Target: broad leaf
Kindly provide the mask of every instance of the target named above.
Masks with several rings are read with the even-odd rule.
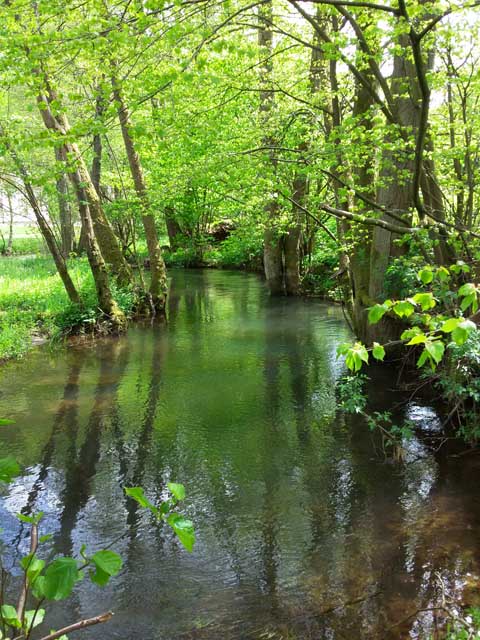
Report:
[[[41,609],[35,610],[25,611],[24,627],[27,631],[32,629],[36,627],[42,623],[44,619],[45,615],[45,610]]]
[[[176,483],[170,482],[166,484],[168,488],[175,498],[179,501],[181,501],[185,499],[186,494],[184,485],[180,483]]]
[[[192,552],[195,541],[195,534],[193,524],[191,521],[178,514],[174,513],[167,518],[167,522],[172,528],[180,541],[187,551]]]
[[[15,628],[21,628],[21,623],[17,616],[16,608],[11,605],[5,604],[0,607],[0,612],[2,620],[8,625]]]
[[[81,577],[79,573],[76,559],[69,557],[62,557],[57,559],[47,567],[42,586],[43,595],[50,600],[61,600],[67,598],[71,593],[74,585]]]
[[[142,487],[132,487],[130,488],[125,488],[125,493],[130,497],[136,501],[141,507],[149,509],[153,513],[157,516],[159,515],[158,508],[149,501],[145,496],[144,491]]]
[[[436,306],[436,301],[432,293],[429,292],[425,293],[418,293],[413,296],[413,301],[421,306],[422,311],[428,311]]]
[[[405,317],[406,318],[413,314],[414,310],[413,304],[406,300],[396,302],[393,308],[394,313],[401,318]]]
[[[92,581],[101,586],[103,586],[108,583],[109,579],[120,571],[122,567],[122,558],[115,552],[108,550],[103,550],[96,553],[90,558],[95,567],[95,571],[90,574]]]
[[[389,309],[385,304],[376,304],[369,309],[368,316],[368,322],[371,324],[377,324]]]
[[[383,346],[376,342],[374,342],[373,345],[372,354],[375,359],[383,361],[385,356],[385,350]]]
[[[16,461],[12,457],[0,458],[0,482],[9,483],[15,477],[20,474],[20,468]]]
[[[418,277],[423,284],[428,284],[432,282],[434,276],[433,272],[431,268],[425,268],[418,272]]]

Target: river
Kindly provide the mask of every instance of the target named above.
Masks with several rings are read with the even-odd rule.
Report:
[[[42,532],[54,534],[46,549],[64,554],[76,553],[84,542],[91,552],[112,543],[125,560],[122,572],[103,590],[84,579],[68,602],[51,605],[48,624],[53,628],[112,609],[116,614],[110,623],[80,632],[84,640],[251,639],[263,640],[424,638],[435,631],[437,613],[430,609],[439,601],[439,575],[448,591],[467,602],[475,602],[480,564],[479,455],[453,456],[435,452],[441,420],[432,408],[414,400],[400,404],[385,369],[371,387],[372,402],[381,409],[394,405],[399,418],[413,420],[416,436],[408,443],[406,464],[391,464],[381,453],[361,417],[341,415],[334,388],[345,369],[336,356],[337,345],[352,338],[339,307],[312,300],[270,299],[257,275],[210,270],[172,271],[167,324],[135,326],[122,338],[89,340],[66,349],[37,348],[22,361],[9,363],[0,369],[0,415],[16,422],[0,430],[0,455],[13,454],[23,467],[22,475],[0,494],[2,552],[11,560],[13,550],[27,552],[29,531],[14,518],[17,512],[43,511]],[[195,522],[197,542],[192,555],[181,548],[169,530],[159,526],[124,496],[123,487],[142,485],[150,499],[161,499],[167,481],[183,482],[188,495],[182,511]]]

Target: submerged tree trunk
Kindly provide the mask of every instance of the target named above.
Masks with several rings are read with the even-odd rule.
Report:
[[[264,4],[258,7],[259,26],[258,31],[258,43],[260,50],[261,61],[260,66],[260,81],[261,85],[260,98],[260,121],[262,126],[267,132],[262,141],[262,146],[270,148],[270,170],[275,175],[276,169],[273,147],[275,143],[273,136],[268,132],[272,125],[272,114],[274,107],[274,94],[271,88],[273,41],[272,23],[273,13],[272,1],[270,0]],[[282,238],[277,226],[279,207],[278,200],[270,195],[269,200],[265,206],[264,255],[264,269],[267,286],[271,295],[284,295],[282,249]]]
[[[142,212],[142,221],[145,232],[150,264],[151,277],[149,291],[154,311],[164,313],[167,293],[167,274],[158,238],[154,215],[152,214],[145,180],[139,156],[135,148],[131,130],[130,114],[116,76],[112,76],[112,81],[114,98],[117,104],[118,115],[127,156],[136,192],[139,199]]]

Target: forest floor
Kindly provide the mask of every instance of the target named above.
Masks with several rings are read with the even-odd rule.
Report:
[[[33,256],[0,257],[0,361],[22,356],[40,336],[52,337],[61,333],[66,313],[70,306],[69,300],[51,257]],[[69,265],[72,277],[79,290],[93,291],[93,283],[87,261],[83,259],[76,259]]]

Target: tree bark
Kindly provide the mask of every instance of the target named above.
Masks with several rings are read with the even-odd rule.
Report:
[[[68,181],[65,173],[61,173],[56,181],[56,186],[58,203],[62,253],[66,259],[73,250],[74,238],[74,234],[71,208],[69,200],[68,187]],[[55,151],[56,160],[61,162],[59,150],[57,148]]]
[[[78,201],[81,220],[84,231],[87,256],[94,280],[99,304],[102,311],[106,314],[113,329],[121,332],[125,327],[126,322],[124,314],[119,308],[113,297],[109,283],[109,279],[107,269],[95,233],[91,216],[88,197],[82,185],[82,174],[77,167],[72,182],[75,188]]]
[[[271,58],[273,51],[273,38],[272,25],[273,11],[272,0],[258,7],[259,26],[258,31],[258,43],[262,60],[260,66],[260,82],[262,88],[260,92],[260,120],[262,127],[268,130],[271,126],[271,118],[274,107],[274,94],[271,88],[272,63]],[[264,269],[267,286],[271,295],[284,295],[284,290],[282,250],[282,238],[277,226],[278,212],[279,206],[278,201],[271,197],[265,208],[264,253]],[[274,146],[273,136],[268,133],[262,138],[262,146],[270,148]],[[276,163],[273,150],[270,154],[270,169],[274,175],[276,171]]]
[[[292,224],[285,234],[284,243],[285,277],[285,288],[287,296],[296,296],[300,295],[301,289],[300,262],[300,243],[302,232],[302,227],[301,222],[303,213],[299,207],[294,205],[292,214],[293,216]],[[301,174],[297,173],[293,182],[293,200],[301,204],[305,201],[308,186],[306,176]]]
[[[145,180],[140,159],[134,144],[129,112],[118,79],[112,74],[112,82],[114,98],[117,106],[119,120],[126,152],[136,192],[139,199],[142,212],[142,221],[145,232],[150,264],[150,271],[151,275],[149,291],[153,308],[156,312],[164,313],[167,293],[167,274],[158,238],[154,215],[152,214]]]
[[[37,97],[38,106],[45,126],[57,134],[61,143],[59,147],[63,160],[69,167],[68,174],[78,199],[82,196],[83,200],[78,200],[80,210],[88,206],[90,220],[93,226],[94,233],[100,249],[102,257],[111,267],[120,287],[129,286],[133,281],[133,274],[120,248],[118,241],[110,224],[104,213],[99,197],[77,144],[68,140],[67,136],[70,131],[70,125],[65,114],[54,114],[51,108],[51,102],[60,100],[51,87],[47,78],[43,78],[47,93],[45,94],[40,93]],[[89,241],[87,236],[87,249],[91,253],[92,248],[88,249]],[[83,225],[85,217],[80,211]],[[90,233],[85,229],[85,237]],[[71,170],[73,166],[75,170]]]
[[[384,166],[381,172],[381,181],[383,185],[378,189],[377,202],[387,210],[406,212],[414,209],[413,189],[414,160],[403,157],[413,152],[413,144],[405,143],[402,155],[389,151],[384,152]],[[413,64],[405,54],[395,54],[391,79],[391,89],[393,96],[394,117],[401,129],[409,135],[415,134],[418,128],[419,118],[418,102],[419,98],[418,84]],[[403,253],[393,242],[401,236],[376,226],[373,231],[370,267],[369,298],[374,301],[381,299],[384,289],[385,276],[391,257]],[[403,33],[399,38],[399,44],[408,53],[408,37]],[[384,213],[381,217],[386,223],[394,223],[394,219],[387,213]]]
[[[179,237],[181,234],[181,230],[180,226],[176,220],[174,216],[175,216],[174,208],[168,205],[165,209],[165,220],[170,247],[171,251],[176,251],[179,247]]]

